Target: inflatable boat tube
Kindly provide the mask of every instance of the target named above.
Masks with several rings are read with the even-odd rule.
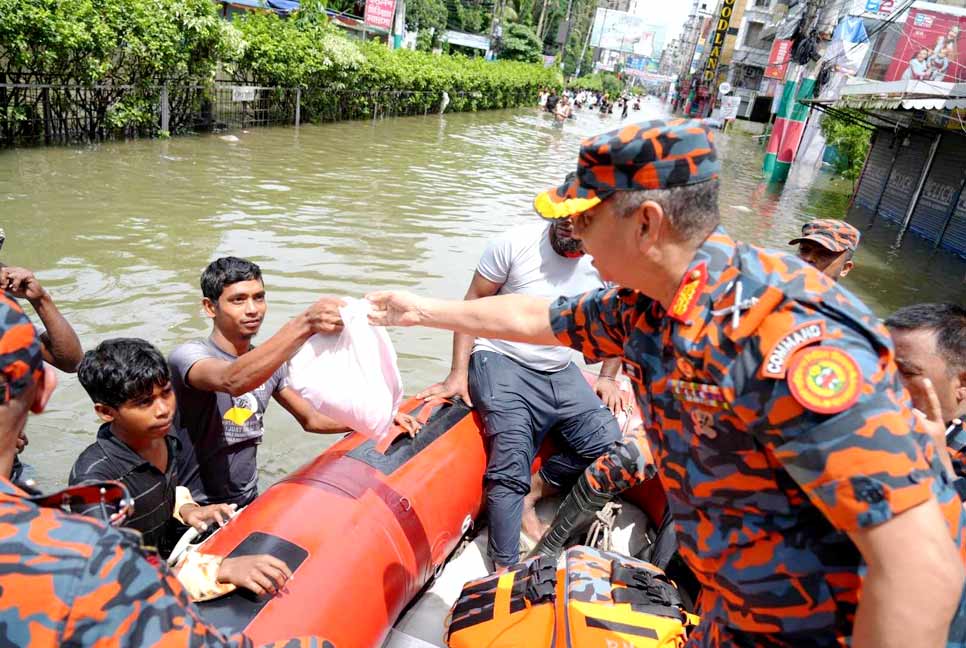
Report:
[[[202,544],[200,550],[211,555],[232,556],[269,553],[286,562],[294,574],[282,593],[258,598],[243,589],[199,605],[208,621],[229,632],[243,631],[256,645],[293,636],[315,635],[329,640],[338,648],[367,648],[380,646],[403,610],[445,563],[482,510],[485,461],[484,439],[480,417],[463,403],[437,400],[424,403],[411,398],[401,408],[423,421],[423,427],[414,439],[402,432],[382,454],[362,434],[349,434],[311,461],[269,488],[225,527]],[[652,488],[634,496],[651,500],[644,508],[649,514],[663,506],[663,493]]]

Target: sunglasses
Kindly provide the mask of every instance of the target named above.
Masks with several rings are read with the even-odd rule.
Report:
[[[99,511],[101,518],[108,521],[113,526],[121,526],[134,513],[134,501],[125,485],[117,481],[92,481],[69,487],[51,494],[36,495],[24,498],[39,506],[46,508],[57,508],[66,513],[82,514],[91,511],[92,507]]]

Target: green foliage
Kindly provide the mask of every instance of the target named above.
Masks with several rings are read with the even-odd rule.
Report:
[[[492,0],[445,0],[445,4],[448,14],[446,24],[448,28],[478,34],[488,32],[491,25],[493,4]],[[503,21],[516,21],[514,9],[506,4],[503,10]]]
[[[838,153],[835,168],[836,172],[849,179],[854,180],[860,175],[870,146],[872,131],[847,116],[843,117],[827,114],[822,117],[821,128],[828,144],[834,146]]]
[[[515,0],[516,15],[518,16],[517,21],[526,25],[533,26],[534,22],[535,0]]]
[[[437,110],[444,91],[450,96],[449,111],[470,111],[499,108],[515,107],[532,103],[541,87],[560,87],[560,78],[556,72],[536,65],[512,61],[489,62],[479,58],[468,58],[461,56],[436,55],[410,50],[390,50],[376,43],[367,43],[362,47],[366,60],[353,79],[353,84],[361,89],[411,91],[400,95],[392,109],[397,112],[413,112]]]
[[[407,29],[420,32],[418,37],[424,42],[420,46],[421,50],[427,51],[437,44],[442,33],[446,29],[448,15],[445,0],[407,0],[406,7],[406,23]]]
[[[449,25],[462,31],[473,33],[481,33],[485,26],[488,27],[490,15],[482,6],[461,0],[451,0],[449,7],[450,16],[448,22]]]
[[[353,41],[329,23],[322,0],[303,0],[301,10],[285,20],[271,11],[251,12],[229,23],[219,18],[212,0],[0,0],[0,79],[22,83],[49,82],[66,85],[101,85],[99,90],[82,93],[51,93],[45,106],[18,88],[0,95],[0,140],[37,135],[37,124],[43,124],[41,110],[51,110],[57,120],[80,120],[89,138],[112,134],[156,134],[159,129],[158,110],[162,84],[170,89],[171,131],[190,127],[190,116],[210,100],[216,69],[241,83],[288,88],[301,87],[303,119],[354,118],[386,113],[409,114],[439,109],[444,92],[450,97],[449,111],[513,107],[533,103],[540,87],[561,87],[559,72],[522,61],[539,61],[539,44],[530,28],[512,24],[507,33],[518,42],[513,55],[522,60],[494,62],[404,50],[390,51],[381,43]],[[446,26],[447,12],[444,0],[408,0],[407,23],[427,36],[435,30],[437,39]],[[465,18],[473,25],[484,22],[482,5],[476,0],[459,0],[466,8]],[[278,91],[273,109],[288,114],[294,93]]]
[[[54,77],[73,83],[97,83],[140,84],[162,78],[192,80],[211,78],[221,50],[224,26],[210,0],[0,0],[0,60],[8,73],[39,79]]]
[[[503,33],[503,43],[499,54],[500,59],[538,63],[542,62],[542,45],[533,29],[523,24],[508,24]]]
[[[357,46],[340,34],[325,19],[324,10],[320,4],[304,3],[303,8],[293,18],[283,19],[273,12],[249,13],[235,22],[245,45],[240,57],[233,61],[236,75],[260,85],[300,86],[315,84],[321,77],[332,83],[344,83],[364,60]]]

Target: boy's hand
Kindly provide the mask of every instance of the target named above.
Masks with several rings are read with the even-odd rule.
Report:
[[[324,334],[336,333],[342,330],[343,323],[339,309],[346,305],[343,299],[327,296],[319,299],[305,311],[305,315],[313,332]]]
[[[225,583],[230,583],[238,587],[243,587],[258,595],[269,593],[274,593],[281,589],[292,574],[286,563],[275,557],[267,554],[260,554],[230,558],[225,558],[222,562],[217,575],[218,582]]]
[[[397,412],[394,418],[394,422],[398,425],[412,437],[414,437],[421,427],[421,423],[414,417],[408,414],[400,412]]]
[[[205,506],[200,506],[193,503],[189,503],[182,506],[180,513],[181,519],[188,525],[194,528],[200,532],[206,531],[209,523],[217,523],[218,526],[223,526],[235,513],[237,506],[234,504],[216,504]]]
[[[5,266],[0,268],[0,289],[11,293],[14,297],[26,299],[33,302],[44,297],[45,291],[40,282],[31,271],[24,268]]]

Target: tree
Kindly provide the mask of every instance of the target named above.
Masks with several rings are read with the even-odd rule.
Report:
[[[854,180],[860,175],[870,146],[872,131],[859,120],[861,115],[851,111],[845,111],[839,114],[824,114],[821,123],[821,129],[828,145],[835,147],[837,154],[835,161],[835,169],[837,173],[849,179]]]
[[[528,26],[516,23],[512,23],[507,25],[503,32],[503,41],[499,57],[503,59],[536,63],[541,61],[542,55],[542,46],[535,32]]]
[[[419,31],[422,43],[420,49],[429,49],[438,44],[440,37],[447,26],[448,11],[444,0],[406,0],[406,26],[408,30]],[[432,34],[431,38],[427,39],[422,34]]]

